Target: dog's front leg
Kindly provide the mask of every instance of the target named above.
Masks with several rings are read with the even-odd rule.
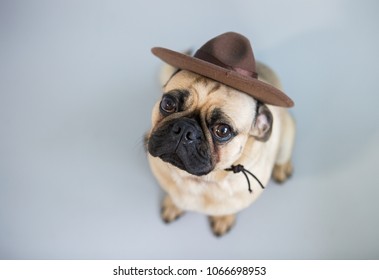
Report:
[[[161,216],[164,222],[166,223],[170,223],[175,220],[179,218],[180,216],[184,214],[184,211],[176,206],[169,195],[167,194],[162,202],[161,209]]]
[[[227,233],[232,228],[234,224],[236,219],[236,215],[232,214],[231,215],[217,216],[209,216],[210,225],[212,230],[215,235],[220,237],[221,236]]]

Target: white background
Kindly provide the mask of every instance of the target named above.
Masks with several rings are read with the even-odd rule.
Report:
[[[328,0],[306,1],[146,1],[0,1],[0,259],[379,259],[379,173],[378,169],[379,147],[379,94],[377,85],[379,70],[378,2],[374,1],[346,1]],[[283,187],[271,182],[267,190],[255,204],[239,214],[235,228],[223,238],[216,238],[211,234],[206,217],[200,214],[188,213],[170,226],[163,224],[159,218],[160,202],[163,195],[150,172],[142,143],[142,135],[149,129],[151,108],[159,97],[158,70],[162,63],[149,52],[152,46],[161,46],[176,50],[197,49],[209,39],[226,31],[240,32],[251,39],[256,58],[272,66],[280,75],[286,92],[296,103],[291,111],[297,120],[298,132],[294,154],[295,174]]]
[[[0,278],[9,280],[30,279],[48,280],[85,279],[101,280],[116,279],[136,279],[140,280],[165,279],[179,280],[188,279],[194,280],[199,279],[213,280],[217,279],[230,280],[249,279],[253,278],[272,280],[285,279],[300,280],[307,279],[311,280],[328,279],[354,279],[377,280],[379,275],[378,268],[378,260],[251,260],[0,260]]]

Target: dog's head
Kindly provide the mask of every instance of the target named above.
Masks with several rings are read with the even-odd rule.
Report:
[[[212,80],[185,70],[181,70],[175,73],[169,80],[163,88],[164,92],[161,99],[154,107],[152,114],[152,128],[146,138],[148,151],[152,156],[157,157],[191,174],[199,176],[207,174],[217,169],[224,169],[230,166],[241,156],[249,136],[259,141],[267,141],[270,136],[273,119],[268,107],[246,94]]]

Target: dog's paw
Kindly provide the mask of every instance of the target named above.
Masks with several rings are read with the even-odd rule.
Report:
[[[184,211],[180,209],[175,205],[170,197],[167,194],[162,203],[161,210],[161,214],[162,220],[166,223],[170,223],[175,220],[179,218],[180,216],[184,214]]]
[[[230,231],[234,224],[236,219],[236,215],[226,215],[224,216],[210,216],[209,219],[212,231],[213,231],[214,235],[218,236],[219,237],[225,234]]]
[[[293,162],[289,161],[287,163],[279,165],[280,164],[276,164],[274,167],[272,175],[273,178],[276,182],[281,183],[285,182],[292,174],[293,172],[293,168],[292,163]]]

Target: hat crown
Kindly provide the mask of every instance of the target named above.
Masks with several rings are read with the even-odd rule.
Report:
[[[229,32],[220,35],[210,40],[206,43],[197,51],[193,57],[185,54],[176,52],[168,49],[157,47],[152,49],[153,53],[167,63],[179,69],[184,69],[203,76],[231,87],[245,93],[262,102],[272,105],[286,107],[291,107],[295,104],[288,96],[279,89],[263,81],[257,79],[256,65],[252,47],[248,39],[242,35],[234,32]]]
[[[194,57],[204,60],[222,67],[234,70],[248,76],[257,77],[255,59],[251,45],[248,39],[242,35],[234,32],[229,32],[220,35],[210,40],[206,43],[195,53]]]

